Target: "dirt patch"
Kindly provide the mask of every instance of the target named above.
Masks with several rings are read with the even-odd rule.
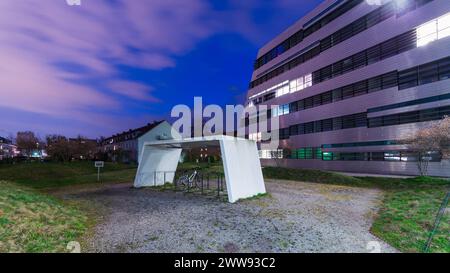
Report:
[[[380,241],[369,232],[373,216],[377,210],[377,204],[383,193],[377,190],[299,182],[279,181],[267,181],[266,186],[270,195],[254,200],[247,200],[232,204],[194,194],[146,189],[133,189],[130,184],[119,184],[89,189],[85,191],[78,189],[74,192],[58,192],[59,196],[67,199],[91,202],[101,211],[102,217],[87,245],[85,251],[94,252],[281,252],[368,252],[367,247],[370,241]],[[388,245],[380,242],[382,252],[396,252]]]

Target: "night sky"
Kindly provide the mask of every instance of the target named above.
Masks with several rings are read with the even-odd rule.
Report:
[[[193,96],[202,96],[205,104],[235,104],[243,102],[258,49],[319,4],[320,0],[142,0],[81,0],[82,6],[68,6],[65,0],[1,0],[0,5],[0,136],[7,136],[21,130],[32,130],[42,137],[51,133],[75,136],[79,134],[89,137],[105,136],[168,117],[173,106],[177,104],[193,105]]]

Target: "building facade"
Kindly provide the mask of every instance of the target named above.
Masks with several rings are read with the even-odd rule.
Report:
[[[17,146],[13,144],[12,140],[7,139],[2,137],[0,137],[0,160],[4,160],[7,159],[12,158],[18,155],[19,153],[17,149]]]
[[[441,119],[446,115],[450,115],[450,0],[327,0],[261,49],[256,60],[247,98],[248,105],[260,105],[277,106],[269,115],[280,118],[280,151],[260,151],[263,165],[273,165],[297,168],[309,168],[349,172],[418,175],[415,152],[409,149],[406,140],[433,121]],[[441,159],[440,153],[430,152],[429,174],[437,176],[450,176],[450,162]]]
[[[172,127],[167,121],[158,121],[156,122],[150,123],[145,126],[127,131],[102,140],[100,143],[99,151],[107,155],[108,158],[114,161],[123,162],[139,162],[139,151],[141,151],[144,143],[160,140],[172,139],[181,137]]]

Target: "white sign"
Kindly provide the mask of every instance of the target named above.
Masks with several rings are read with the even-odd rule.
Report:
[[[103,168],[104,166],[104,161],[95,161],[95,167],[99,168]]]

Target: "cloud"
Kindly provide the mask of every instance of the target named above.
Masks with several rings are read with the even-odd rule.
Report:
[[[133,120],[133,116],[123,117],[123,109],[127,109],[128,104],[143,101],[151,104],[161,102],[156,96],[152,86],[123,76],[121,67],[127,67],[151,70],[160,70],[176,67],[177,58],[189,52],[200,42],[218,33],[229,32],[237,33],[256,43],[266,38],[268,34],[264,28],[272,23],[270,19],[261,26],[261,19],[257,20],[254,13],[262,9],[269,10],[275,14],[291,9],[298,2],[291,0],[271,1],[247,0],[223,0],[225,8],[216,7],[217,2],[204,0],[82,0],[82,6],[68,6],[65,0],[0,0],[0,11],[0,108],[23,112],[39,114],[41,120],[58,118],[65,121],[64,124],[77,124],[79,131],[84,129],[82,125],[90,126],[99,121],[111,123],[119,115],[124,123]]]
[[[140,100],[150,102],[160,102],[160,99],[155,98],[148,93],[154,89],[147,85],[135,82],[123,80],[114,80],[109,83],[109,88],[117,94],[125,96],[136,100]]]

